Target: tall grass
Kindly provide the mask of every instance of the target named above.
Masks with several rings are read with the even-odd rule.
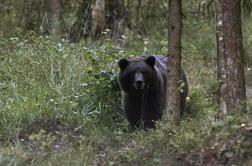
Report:
[[[74,44],[64,40],[56,42],[47,37],[38,36],[32,33],[17,35],[12,38],[1,38],[0,43],[0,165],[179,165],[188,164],[203,165],[206,161],[221,164],[247,162],[251,153],[251,143],[247,140],[250,135],[246,131],[250,125],[251,113],[249,112],[242,115],[230,115],[225,121],[216,119],[217,111],[217,82],[215,78],[214,45],[214,35],[210,27],[194,27],[211,34],[207,36],[201,36],[199,41],[192,38],[185,38],[183,52],[184,56],[183,63],[189,79],[190,93],[187,106],[188,112],[179,126],[160,122],[156,130],[146,132],[139,130],[133,132],[129,130],[121,108],[120,91],[117,82],[117,60],[123,57],[128,57],[144,52],[165,54],[167,42],[165,36],[133,40],[130,34],[123,39],[119,45],[106,38],[96,43],[89,41],[84,41]],[[251,110],[251,98],[248,103]]]

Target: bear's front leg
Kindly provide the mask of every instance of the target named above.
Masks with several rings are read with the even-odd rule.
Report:
[[[143,118],[143,122],[144,130],[146,130],[150,129],[155,128],[155,121],[153,117],[154,116],[155,116],[153,113],[149,112],[144,112],[143,115],[142,120]]]
[[[141,124],[141,116],[139,100],[141,100],[136,98],[130,97],[125,95],[124,98],[124,109],[126,116],[126,117],[132,128],[139,128]]]
[[[135,129],[135,128],[139,128],[141,125],[141,121],[140,114],[135,113],[131,112],[128,111],[126,114],[127,119],[129,122],[131,127]]]
[[[153,100],[149,100],[145,106],[142,114],[142,118],[144,125],[144,129],[147,130],[153,128],[155,128],[155,122],[160,119],[161,119],[162,114],[161,109],[162,111],[161,104],[160,102],[155,102],[154,98]],[[150,102],[151,101],[153,102]]]

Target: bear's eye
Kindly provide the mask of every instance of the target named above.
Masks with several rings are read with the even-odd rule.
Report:
[[[128,73],[128,78],[132,78],[130,79],[134,78],[134,76],[136,72],[134,71],[132,71]]]

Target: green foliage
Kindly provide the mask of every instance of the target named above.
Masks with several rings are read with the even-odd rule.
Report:
[[[33,32],[29,32],[18,29],[14,32],[15,26],[10,26],[0,31],[10,30],[9,34],[0,35],[0,165],[205,165],[209,162],[213,165],[248,165],[251,161],[251,114],[252,104],[251,93],[248,94],[248,111],[241,115],[228,115],[226,119],[218,119],[217,93],[218,87],[216,76],[215,28],[212,19],[208,20],[198,16],[197,12],[197,5],[203,1],[197,0],[185,2],[184,9],[183,60],[183,64],[189,80],[189,96],[187,100],[187,112],[180,126],[162,122],[158,125],[157,129],[146,132],[139,130],[133,132],[128,130],[127,123],[121,109],[121,99],[117,80],[118,75],[117,60],[123,57],[130,57],[144,52],[158,54],[166,54],[167,43],[166,18],[161,16],[165,14],[167,2],[147,4],[148,1],[144,1],[142,10],[140,24],[133,20],[134,31],[126,32],[117,45],[105,37],[95,43],[88,40],[73,44],[63,39],[57,42],[51,40],[51,36],[39,36]],[[251,21],[245,19],[244,32],[244,42],[247,64],[246,68],[247,82],[251,82],[249,69],[251,65],[250,47],[251,43]],[[142,36],[133,32],[143,28],[147,29],[146,36]],[[75,17],[70,13],[65,13],[67,23],[71,22]],[[135,10],[137,2],[133,1],[131,11]],[[5,14],[2,18],[6,21],[10,17]],[[67,10],[72,10],[70,1],[65,3],[69,3]],[[73,8],[77,8],[76,3],[71,1]],[[1,22],[1,27],[7,26]],[[149,17],[151,13],[154,17]]]
[[[79,45],[71,44],[65,41],[59,43],[55,43],[48,39],[43,37],[36,37],[31,34],[22,39],[17,37],[8,39],[1,40],[1,67],[0,71],[1,83],[1,93],[0,97],[1,101],[1,132],[13,132],[13,134],[3,134],[3,136],[15,137],[17,128],[21,127],[36,118],[49,119],[54,116],[62,121],[68,121],[73,123],[86,117],[101,118],[101,110],[107,111],[107,116],[113,117],[113,113],[117,109],[119,98],[111,98],[119,95],[115,72],[115,64],[108,69],[106,65],[108,61],[112,64],[117,63],[110,60],[119,58],[112,58],[117,52],[116,48],[113,52],[106,52],[106,49],[110,48],[112,44],[103,45],[96,48],[86,48],[84,43]],[[9,130],[11,128],[14,130]]]
[[[0,87],[1,91],[0,98],[0,165],[95,165],[99,164],[112,165],[175,165],[192,164],[201,165],[208,161],[217,164],[224,164],[235,163],[242,164],[248,162],[251,155],[251,148],[250,135],[251,125],[249,121],[252,117],[250,112],[240,115],[230,115],[224,120],[217,120],[217,104],[216,99],[217,81],[215,81],[215,74],[214,63],[209,63],[208,59],[200,56],[206,50],[204,42],[199,42],[197,46],[190,43],[190,39],[185,38],[184,50],[185,58],[183,62],[189,81],[190,88],[187,100],[187,112],[180,126],[162,122],[158,125],[157,129],[148,132],[138,131],[130,132],[127,127],[127,123],[121,110],[121,101],[117,78],[118,74],[117,60],[123,57],[127,57],[138,54],[144,51],[163,53],[167,42],[165,38],[158,39],[154,37],[143,40],[140,38],[134,42],[130,42],[131,35],[126,36],[120,45],[112,43],[111,40],[105,39],[98,43],[83,41],[77,44],[73,44],[66,41],[54,42],[48,37],[37,36],[33,32],[26,34],[18,30],[16,37],[0,39]],[[248,109],[252,108],[250,97],[248,103]]]

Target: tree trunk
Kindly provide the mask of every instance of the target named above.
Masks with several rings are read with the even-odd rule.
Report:
[[[180,76],[179,78],[181,67],[181,47],[182,25],[182,0],[169,0],[169,10],[168,23],[169,21],[168,28],[168,62],[167,67],[168,65],[167,78],[167,101],[168,99],[167,108],[167,115],[171,115],[174,121],[174,122],[178,124],[180,120],[180,99],[179,84]]]
[[[61,17],[62,1],[60,0],[50,0],[51,12],[51,32],[54,38],[56,39],[60,37],[61,33]]]
[[[219,87],[219,104],[220,112],[222,115],[229,112],[238,111],[242,109],[246,106],[245,102],[246,98],[245,87],[244,64],[243,55],[242,32],[241,25],[241,0],[232,0],[232,2],[229,0],[216,0],[216,9],[217,13],[216,17],[217,23],[216,29],[217,47],[218,73]]]
[[[92,27],[93,37],[96,39],[98,39],[100,36],[104,28],[105,24],[105,0],[96,0],[95,4],[92,10],[92,21],[93,23]]]

